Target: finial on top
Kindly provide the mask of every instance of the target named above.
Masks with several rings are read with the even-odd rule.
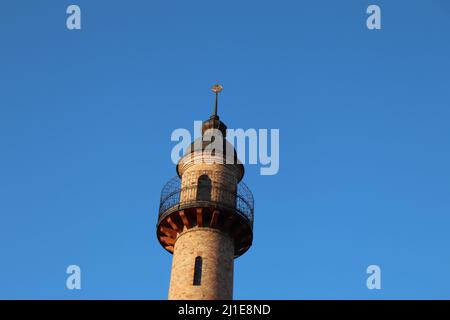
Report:
[[[214,84],[211,89],[212,91],[216,93],[220,93],[223,89],[223,87],[219,84]]]
[[[217,114],[218,106],[218,94],[222,91],[223,87],[219,84],[214,84],[211,89],[214,93],[215,91],[215,104],[213,116],[214,118],[218,118]]]

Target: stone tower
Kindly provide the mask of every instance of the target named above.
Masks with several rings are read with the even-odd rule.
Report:
[[[233,269],[234,259],[246,252],[252,244],[253,234],[253,213],[254,203],[252,194],[245,184],[241,181],[244,175],[244,168],[238,159],[235,149],[226,139],[226,127],[217,114],[218,94],[223,88],[219,85],[214,85],[212,89],[215,93],[215,105],[213,115],[202,124],[202,137],[195,140],[177,164],[177,176],[169,181],[162,189],[157,227],[157,237],[161,245],[173,255],[169,294],[169,299],[179,300],[184,299],[199,300],[232,299],[233,289]]]

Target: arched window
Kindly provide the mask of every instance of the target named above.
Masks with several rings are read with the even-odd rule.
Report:
[[[206,175],[202,175],[198,178],[197,187],[197,193],[196,198],[197,200],[206,201],[210,201],[211,199],[211,192],[212,186],[211,179]]]
[[[193,284],[195,286],[199,286],[201,285],[202,267],[202,257],[198,256],[195,259],[194,271]]]

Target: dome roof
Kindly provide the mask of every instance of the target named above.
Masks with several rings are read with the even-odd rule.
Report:
[[[220,121],[218,116],[211,116],[211,118],[203,122],[202,129],[202,137],[197,138],[194,142],[192,142],[183,157],[180,161],[177,166],[177,173],[179,176],[179,165],[183,158],[190,154],[204,151],[208,148],[207,152],[211,152],[213,155],[222,154],[224,161],[224,165],[236,165],[241,167],[242,176],[238,179],[241,180],[244,174],[244,167],[241,162],[237,157],[237,153],[234,147],[226,138],[226,132],[227,126],[221,121]],[[214,142],[215,138],[218,133],[216,130],[220,131],[222,135],[222,143],[217,145]],[[226,163],[225,160],[228,159],[233,159],[233,163]]]

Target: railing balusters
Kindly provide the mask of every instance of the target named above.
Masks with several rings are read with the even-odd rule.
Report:
[[[253,225],[253,217],[254,201],[252,193],[246,185],[242,182],[238,183],[236,191],[232,190],[221,184],[212,185],[211,194],[217,195],[216,200],[212,199],[205,201],[194,199],[193,195],[195,195],[197,190],[197,185],[181,188],[181,179],[177,176],[170,180],[163,188],[161,193],[159,213],[159,219],[170,209],[175,207],[179,208],[199,205],[217,207],[223,207],[235,212],[249,221],[251,226]],[[230,199],[235,199],[235,205],[230,204]],[[183,191],[183,200],[180,196]]]

